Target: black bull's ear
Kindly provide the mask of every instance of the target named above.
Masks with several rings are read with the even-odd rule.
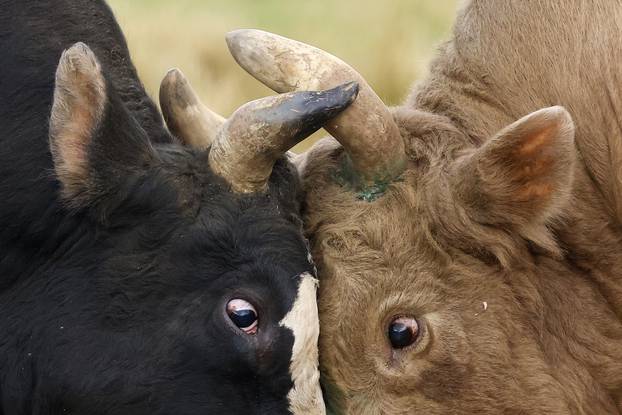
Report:
[[[132,169],[145,165],[154,155],[147,136],[108,85],[102,72],[102,68],[94,53],[84,43],[77,43],[62,53],[56,74],[53,104],[50,118],[49,141],[56,175],[61,184],[63,199],[71,206],[78,207],[86,204],[110,190]]]
[[[574,174],[575,151],[574,140],[574,125],[569,113],[563,107],[550,107],[535,112],[524,117],[503,129],[481,147],[458,161],[452,178],[454,192],[471,217],[480,223],[494,225],[508,225],[524,230],[534,226],[543,224],[561,214],[566,205],[570,195]]]

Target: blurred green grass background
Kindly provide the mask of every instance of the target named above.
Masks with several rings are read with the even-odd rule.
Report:
[[[239,28],[259,28],[314,45],[328,51],[346,61],[359,71],[388,105],[399,104],[406,96],[413,82],[425,75],[428,63],[440,42],[448,37],[457,5],[457,0],[315,0],[311,1],[285,0],[108,0],[127,38],[133,59],[150,95],[157,99],[159,83],[168,69],[178,67],[184,72],[206,104],[221,115],[227,116],[239,106],[251,100],[274,93],[242,71],[229,54],[224,39],[225,32]],[[305,149],[314,140],[307,140],[295,150]]]

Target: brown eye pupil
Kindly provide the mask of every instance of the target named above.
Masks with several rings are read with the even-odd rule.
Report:
[[[396,319],[390,324],[388,332],[388,337],[393,348],[400,349],[409,346],[415,342],[419,334],[418,325],[415,319],[403,317]]]

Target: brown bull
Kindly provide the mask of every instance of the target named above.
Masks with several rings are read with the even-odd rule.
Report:
[[[389,112],[357,73],[336,58],[309,46],[260,31],[233,31],[228,40],[234,56],[250,73],[277,91],[326,88],[354,79],[362,85],[358,100],[326,127],[337,140],[324,139],[300,160],[306,191],[306,225],[320,273],[320,358],[327,401],[338,414],[616,414],[622,411],[622,101],[619,91],[622,84],[622,7],[613,0],[472,1],[460,11],[451,40],[442,46],[426,80],[415,88],[405,104]]]

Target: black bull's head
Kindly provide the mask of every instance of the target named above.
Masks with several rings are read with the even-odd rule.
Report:
[[[82,43],[64,52],[58,68],[50,124],[50,142],[56,178],[60,181],[62,197],[73,213],[74,237],[60,256],[49,261],[41,271],[16,288],[10,301],[0,307],[7,325],[0,344],[2,370],[0,388],[6,414],[48,410],[79,414],[324,414],[317,364],[318,325],[315,276],[298,214],[298,176],[283,155],[287,150],[348,106],[357,94],[357,84],[346,84],[327,91],[291,93],[254,101],[240,108],[226,121],[208,112],[198,101],[180,71],[170,72],[162,86],[162,102],[169,127],[183,144],[155,144],[129,112],[92,51]]]

